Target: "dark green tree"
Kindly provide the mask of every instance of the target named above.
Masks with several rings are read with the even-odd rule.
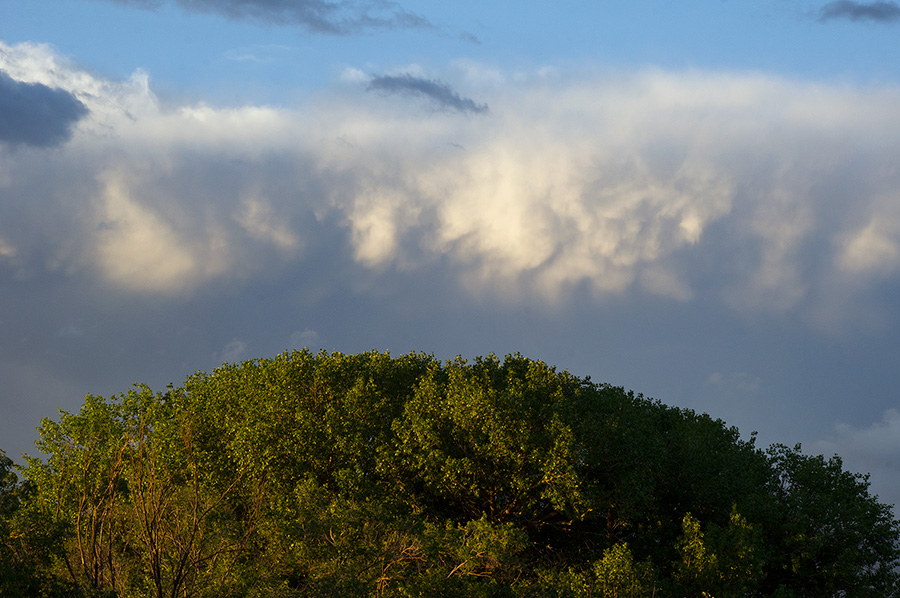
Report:
[[[898,571],[900,564],[900,522],[894,519],[891,508],[881,503],[868,492],[868,477],[844,471],[840,457],[811,456],[802,454],[798,445],[793,448],[777,445],[769,449],[768,454],[776,479],[773,493],[777,503],[778,525],[771,527],[767,539],[772,551],[768,589],[782,585],[791,589],[796,597],[881,596],[899,596]]]

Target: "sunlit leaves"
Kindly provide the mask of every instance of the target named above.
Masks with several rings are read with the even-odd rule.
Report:
[[[440,362],[423,353],[396,357],[376,352],[348,355],[302,351],[231,365],[190,377],[183,386],[156,393],[142,385],[114,398],[87,396],[81,412],[42,422],[38,446],[48,457],[29,459],[22,485],[0,459],[0,550],[17,559],[17,578],[47,593],[114,593],[119,596],[664,596],[897,596],[898,527],[887,507],[868,494],[866,479],[843,471],[840,460],[811,457],[779,446],[765,453],[720,421],[574,376],[518,355]],[[11,544],[11,529],[22,542]]]

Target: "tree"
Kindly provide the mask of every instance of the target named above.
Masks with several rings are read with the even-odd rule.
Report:
[[[774,445],[768,452],[775,479],[773,494],[777,501],[778,515],[777,527],[771,529],[767,540],[773,548],[770,589],[776,584],[792,588],[796,597],[861,596],[899,596],[898,569],[900,565],[900,522],[895,519],[889,506],[879,503],[868,491],[868,477],[844,471],[840,457],[807,456],[801,453],[799,444],[792,449],[782,445]]]
[[[519,355],[440,362],[423,353],[396,357],[376,352],[348,355],[302,351],[231,365],[189,377],[183,386],[156,393],[142,385],[110,399],[88,395],[80,411],[41,423],[38,445],[47,458],[29,458],[20,484],[8,459],[0,458],[0,590],[28,595],[187,596],[553,596],[577,598],[600,596],[834,597],[899,596],[900,525],[868,490],[867,478],[845,472],[839,458],[810,457],[778,445],[764,452],[724,422],[570,374]]]
[[[128,522],[128,536],[130,545],[139,548],[144,579],[149,578],[153,594],[158,598],[200,595],[221,595],[232,579],[233,565],[256,526],[258,513],[257,503],[238,517],[230,500],[234,491],[243,481],[240,473],[219,486],[209,483],[209,478],[200,471],[195,452],[192,418],[186,415],[182,402],[183,394],[173,392],[155,396],[144,386],[121,397],[121,409],[127,449],[123,477],[128,487],[129,498],[123,510]],[[144,592],[148,589],[139,583],[138,587]]]
[[[124,536],[119,510],[123,496],[123,472],[127,447],[116,405],[96,396],[88,395],[78,415],[60,411],[60,422],[44,419],[39,429],[40,436],[35,446],[50,457],[45,461],[27,457],[26,478],[36,489],[34,500],[42,516],[55,527],[66,530],[61,560],[71,582],[87,591],[115,591],[121,587],[122,573],[114,556],[123,548],[121,541]]]

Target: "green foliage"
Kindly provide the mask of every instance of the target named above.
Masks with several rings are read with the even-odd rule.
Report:
[[[774,494],[777,501],[779,518],[768,541],[774,548],[773,558],[779,564],[774,578],[781,584],[792,589],[796,596],[897,596],[900,549],[897,539],[900,532],[900,523],[894,519],[890,507],[880,503],[867,493],[868,477],[844,471],[839,457],[806,456],[801,453],[799,445],[791,449],[777,444],[769,449],[768,453],[775,476]]]
[[[759,536],[745,518],[733,510],[728,526],[723,527],[711,523],[705,532],[701,531],[701,523],[689,513],[684,516],[682,523],[683,534],[676,544],[681,558],[675,565],[673,573],[674,586],[681,595],[707,595],[722,598],[735,598],[752,595],[758,590],[763,571],[762,547]]]
[[[615,387],[591,382],[518,355],[440,362],[427,355],[310,353],[305,351],[225,366],[157,394],[142,386],[110,399],[88,395],[80,411],[42,422],[37,446],[47,458],[29,458],[20,482],[10,461],[0,455],[0,591],[1,595],[164,596],[553,596],[580,597],[695,596],[897,596],[898,528],[888,508],[869,495],[865,478],[844,472],[839,459],[824,460],[778,446],[764,453],[719,420],[661,404]]]
[[[558,374],[543,364],[515,356],[500,364],[496,358],[477,359],[471,366],[459,358],[445,366],[433,362],[416,387],[416,392],[393,427],[397,437],[382,469],[406,487],[407,491],[423,503],[419,506],[445,509],[457,516],[468,518],[486,516],[493,522],[515,522],[526,527],[534,527],[565,518],[579,517],[588,508],[582,496],[574,461],[575,441],[569,428],[560,417],[559,410],[578,387],[578,381],[566,374]]]
[[[593,567],[593,571],[596,581],[597,594],[605,598],[648,596],[654,595],[657,589],[657,574],[651,562],[635,563],[631,551],[626,544],[622,543],[613,546],[605,550],[602,559],[596,562]]]

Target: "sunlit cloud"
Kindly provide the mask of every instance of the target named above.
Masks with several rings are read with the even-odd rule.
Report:
[[[95,234],[97,255],[96,261],[108,279],[123,288],[136,291],[178,292],[205,278],[225,271],[229,265],[227,244],[224,235],[213,230],[184,229],[184,219],[172,214],[166,215],[134,197],[131,185],[133,173],[126,176],[118,172],[105,172],[100,175],[104,183],[104,190],[100,198],[97,213],[100,218]]]
[[[888,275],[900,268],[900,200],[900,196],[893,193],[883,198],[876,198],[874,204],[877,208],[868,221],[858,228],[848,230],[838,239],[839,251],[837,258],[837,266],[845,272],[862,275],[881,276]]]
[[[125,81],[106,81],[68,64],[44,45],[3,46],[4,67],[14,81],[35,81],[79,99],[89,109],[66,146],[56,150],[54,172],[44,178],[43,215],[58,201],[73,217],[24,219],[41,234],[0,223],[0,257],[35,267],[35,255],[63,255],[67,276],[94,273],[114,289],[175,297],[213,282],[270,277],[285,264],[328,255],[333,268],[355,268],[373,275],[395,270],[425,277],[453,272],[461,294],[557,305],[579,291],[598,299],[632,292],[683,301],[712,296],[741,312],[807,313],[810,324],[853,322],[885,275],[900,265],[900,218],[893,200],[900,178],[893,164],[900,147],[900,91],[892,88],[857,88],[799,83],[753,74],[648,71],[578,80],[555,77],[467,79],[467,84],[491,105],[491,112],[464,119],[452,111],[411,111],[397,103],[380,101],[352,85],[293,109],[251,106],[226,109],[205,104],[162,106],[142,71]],[[28,154],[9,154],[0,170],[0,180],[7,189],[24,189],[47,164]],[[836,301],[834,288],[851,289],[854,301]],[[23,199],[15,207],[25,214],[31,209]]]
[[[242,202],[241,209],[235,217],[237,221],[251,237],[264,241],[268,241],[284,251],[291,252],[297,249],[300,245],[300,238],[290,229],[289,224],[279,219],[273,210],[271,204],[264,200],[256,197],[246,197]]]

